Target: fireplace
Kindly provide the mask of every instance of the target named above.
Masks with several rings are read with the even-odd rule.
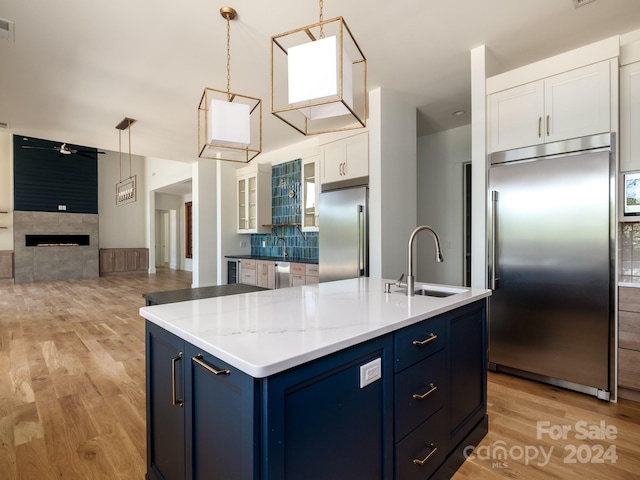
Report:
[[[99,277],[99,262],[98,215],[55,212],[14,211],[14,278],[17,283]]]
[[[25,247],[40,247],[63,246],[86,246],[90,245],[90,235],[86,235],[56,234],[27,234],[25,237]]]

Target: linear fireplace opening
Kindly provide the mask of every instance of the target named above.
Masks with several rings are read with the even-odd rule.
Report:
[[[90,246],[90,235],[58,234],[27,234],[25,237],[25,246],[29,247],[50,246]]]

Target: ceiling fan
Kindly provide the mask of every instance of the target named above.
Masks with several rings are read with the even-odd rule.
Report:
[[[50,150],[57,151],[61,155],[70,155],[75,154],[83,156],[91,156],[88,154],[105,154],[105,152],[100,150],[84,148],[73,148],[66,144],[65,142],[58,146],[56,145],[47,146],[41,145],[37,146],[27,145],[20,146],[24,149],[29,149]],[[33,140],[24,136],[23,140],[28,142]]]

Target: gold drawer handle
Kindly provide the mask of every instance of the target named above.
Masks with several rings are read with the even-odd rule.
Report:
[[[179,352],[178,356],[171,358],[171,373],[172,395],[172,405],[177,405],[181,407],[183,406],[183,400],[176,398],[176,376],[175,374],[176,370],[175,368],[176,362],[182,359],[183,353]]]
[[[421,400],[425,398],[436,391],[439,388],[432,383],[430,383],[429,386],[430,390],[423,394],[413,394],[412,397],[417,400]]]
[[[203,361],[202,362],[203,357],[201,353],[196,356],[191,358],[193,361],[211,373],[215,375],[219,375],[223,374],[226,375],[230,375],[230,370],[226,369],[218,370],[208,365]]]
[[[421,465],[425,464],[437,451],[438,449],[432,442],[428,447],[432,449],[430,453],[422,460],[417,459],[413,459],[413,463],[416,465]]]
[[[422,346],[427,344],[433,341],[439,337],[433,333],[431,333],[429,337],[429,338],[426,339],[421,341],[417,340],[414,340],[412,343],[413,345],[418,346]]]

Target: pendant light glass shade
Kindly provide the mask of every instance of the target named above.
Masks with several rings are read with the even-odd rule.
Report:
[[[305,135],[332,132],[366,127],[366,59],[342,17],[338,17],[271,37],[271,110],[274,115]]]
[[[220,12],[227,23],[227,90],[221,90],[207,87],[202,94],[198,108],[198,157],[247,163],[257,156],[261,152],[262,136],[262,103],[260,99],[239,94],[230,91],[230,20],[236,19],[237,13],[232,7],[221,7]]]

